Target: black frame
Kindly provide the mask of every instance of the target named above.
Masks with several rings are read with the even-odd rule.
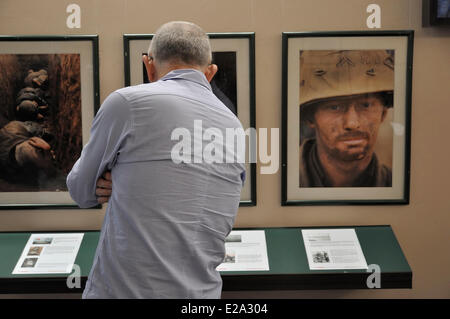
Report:
[[[93,79],[93,93],[94,117],[100,106],[100,96],[99,73],[99,44],[98,35],[66,35],[62,36],[58,35],[0,35],[0,41],[33,42],[52,41],[56,42],[71,41],[90,41],[92,44]],[[37,204],[25,204],[21,203],[13,204],[4,204],[0,203],[0,210],[34,209],[79,209],[79,206],[74,203],[54,204],[41,203]],[[100,204],[91,208],[103,208]]]
[[[248,39],[249,43],[249,77],[250,75],[249,81],[250,91],[249,95],[250,99],[249,104],[250,110],[250,127],[256,128],[256,118],[255,114],[256,110],[255,103],[255,33],[251,32],[237,32],[235,33],[208,33],[209,39]],[[124,61],[124,82],[125,86],[129,86],[131,84],[130,75],[130,41],[137,40],[151,40],[155,34],[124,34],[123,37]],[[250,170],[251,175],[250,182],[250,200],[241,200],[239,206],[256,206],[256,163],[250,163]]]
[[[410,194],[410,164],[411,142],[411,109],[412,75],[413,51],[414,30],[400,30],[396,31],[340,31],[318,32],[282,32],[282,137],[282,167],[281,165],[282,175],[281,206],[318,205],[402,205],[409,204]],[[288,155],[287,134],[288,98],[288,47],[289,39],[294,38],[323,37],[381,37],[384,36],[407,37],[406,76],[405,117],[405,139],[404,152],[405,156],[404,169],[404,178],[403,199],[369,200],[287,200],[288,184],[287,159]]]

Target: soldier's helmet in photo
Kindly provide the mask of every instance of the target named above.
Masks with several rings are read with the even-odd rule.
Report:
[[[394,75],[394,52],[387,50],[306,50],[300,52],[300,111],[306,115],[306,111],[312,111],[311,106],[317,105],[317,103],[339,98],[366,94],[379,93],[383,98],[383,103],[385,107],[393,107]]]
[[[35,101],[27,100],[23,100],[16,108],[16,114],[17,118],[23,121],[27,121],[30,120],[32,121],[43,118],[41,117],[43,116],[39,114],[39,106],[37,102]]]
[[[39,71],[35,71],[32,69],[30,69],[24,81],[25,86],[29,87],[33,87],[37,88],[41,87],[45,88],[47,86],[48,82],[48,72],[44,69],[40,69]]]

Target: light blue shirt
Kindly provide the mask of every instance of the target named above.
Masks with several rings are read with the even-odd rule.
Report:
[[[194,120],[201,120],[203,128],[217,128],[225,135],[226,128],[243,128],[234,114],[213,94],[204,74],[191,68],[171,71],[157,82],[124,88],[116,91],[107,97],[93,122],[90,139],[67,178],[67,184],[70,194],[80,207],[91,207],[97,204],[95,192],[96,182],[105,170],[111,170],[113,189],[107,208],[93,265],[82,298],[221,298],[222,279],[216,268],[222,261],[225,253],[224,240],[232,229],[239,204],[245,166],[240,163],[221,164],[215,163],[175,163],[171,157],[172,147],[180,141],[170,139],[174,128],[186,128],[194,136]],[[232,151],[229,144],[224,143],[224,154]],[[211,142],[203,141],[203,147]]]

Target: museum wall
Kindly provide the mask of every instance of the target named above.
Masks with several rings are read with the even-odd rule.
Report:
[[[98,34],[100,55],[100,96],[101,102],[113,91],[123,86],[123,33],[153,33],[161,23],[173,20],[187,20],[197,23],[208,32],[256,32],[256,128],[281,128],[281,32],[290,31],[368,30],[366,23],[366,8],[371,2],[381,6],[381,30],[396,30],[411,29],[415,31],[412,94],[411,171],[410,205],[326,206],[281,206],[281,171],[271,175],[257,175],[257,205],[253,207],[240,207],[235,227],[347,226],[352,225],[391,225],[413,271],[413,289],[372,290],[227,292],[224,297],[273,298],[450,298],[450,256],[449,252],[450,230],[450,149],[449,145],[450,91],[450,27],[422,27],[422,0],[344,0],[174,0],[161,2],[137,0],[44,0],[40,1],[2,0],[0,4],[0,35],[57,35]],[[105,210],[0,210],[0,231],[28,231],[99,230],[102,224]],[[66,8],[71,2],[81,6],[81,29],[69,29],[66,25]]]

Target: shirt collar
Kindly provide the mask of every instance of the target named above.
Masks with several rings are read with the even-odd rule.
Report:
[[[180,79],[190,81],[201,85],[205,87],[209,90],[212,91],[210,84],[203,73],[197,70],[193,69],[177,69],[171,71],[161,78],[160,80],[164,81],[171,80],[178,80]]]

